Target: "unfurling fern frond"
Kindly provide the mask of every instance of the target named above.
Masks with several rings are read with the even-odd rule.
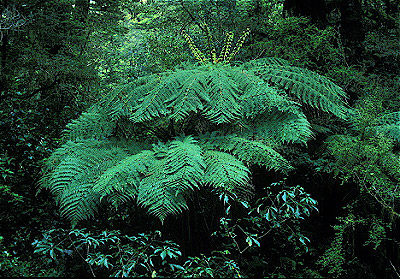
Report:
[[[230,53],[230,49],[232,45],[234,35],[233,32],[230,32],[226,33],[224,42],[223,47],[221,51],[220,55],[218,59],[219,61],[223,61],[227,60],[229,53]]]
[[[196,59],[203,63],[207,62],[208,61],[205,57],[204,55],[197,47],[190,36],[184,31],[186,30],[182,30],[182,34],[185,39],[187,42],[189,46],[189,47],[193,54]]]
[[[235,47],[231,50],[233,43],[233,39],[234,35],[233,32],[228,32],[225,37],[224,44],[221,51],[217,59],[216,47],[212,44],[214,40],[210,32],[210,30],[207,24],[203,24],[203,27],[206,32],[207,38],[207,45],[210,50],[210,57],[206,58],[202,51],[200,51],[192,39],[186,32],[185,30],[182,30],[182,34],[189,46],[189,48],[192,52],[193,56],[201,63],[205,64],[210,62],[214,64],[221,63],[225,62],[226,63],[231,61],[241,48],[247,37],[250,33],[250,29],[248,28],[244,31],[242,35],[237,42]]]
[[[227,59],[228,62],[232,60],[234,58],[241,48],[247,37],[250,33],[250,29],[249,28],[245,30],[242,35],[239,39],[234,49],[230,55]]]

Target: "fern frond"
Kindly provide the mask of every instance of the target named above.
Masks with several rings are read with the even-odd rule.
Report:
[[[127,155],[123,149],[117,147],[97,148],[93,148],[87,147],[78,149],[73,152],[65,154],[66,148],[64,145],[61,149],[60,155],[62,159],[42,180],[43,187],[48,188],[52,193],[56,195],[58,201],[61,207],[61,212],[67,217],[72,220],[79,220],[92,214],[99,201],[99,196],[93,190],[93,184],[96,178],[103,172]],[[93,199],[88,199],[86,195],[93,196]],[[71,147],[71,144],[66,144],[66,146]],[[82,200],[79,200],[79,195],[81,195]]]
[[[224,151],[232,154],[240,160],[251,165],[259,165],[264,166],[268,169],[272,169],[278,171],[286,172],[293,169],[293,168],[287,160],[270,146],[260,141],[252,140],[237,136],[238,135],[219,135],[215,133],[201,135],[200,139],[203,145],[208,149]]]
[[[155,160],[153,151],[145,150],[138,154],[128,156],[103,172],[96,180],[93,186],[93,191],[99,194],[101,199],[115,194],[120,193],[126,197],[134,197],[137,193],[137,187],[139,187],[141,175],[147,172],[147,169],[153,159]]]
[[[306,69],[292,66],[290,66],[280,59],[271,59],[265,58],[242,64],[242,68],[263,79],[278,85],[287,90],[304,103],[311,106],[333,114],[340,118],[346,118],[346,112],[344,100],[346,93],[338,86],[325,77]]]
[[[205,163],[203,159],[201,149],[193,137],[190,136],[182,138],[177,138],[166,145],[164,144],[155,145],[155,152],[158,153],[158,159],[154,160],[144,177],[141,181],[138,190],[138,203],[148,208],[149,212],[155,215],[163,221],[167,215],[180,213],[184,209],[186,209],[186,203],[184,197],[200,184],[204,175]]]
[[[236,81],[231,78],[229,72],[223,67],[218,67],[209,72],[205,81],[207,85],[206,91],[210,99],[210,101],[207,105],[205,109],[204,116],[212,122],[218,124],[225,123],[229,123],[239,118],[241,109],[238,103],[239,93]]]
[[[111,135],[115,127],[115,122],[111,121],[105,114],[98,112],[85,112],[77,119],[72,121],[71,123],[67,124],[66,128],[63,132],[63,137],[64,141],[72,140],[73,141],[92,138],[95,139],[105,139]]]
[[[125,84],[118,86],[111,91],[100,100],[99,104],[103,110],[110,118],[114,120],[123,117],[130,117],[134,108],[139,104],[139,100],[145,96],[151,90],[156,87],[159,83],[161,79],[160,75],[155,74],[136,79]]]
[[[108,148],[113,145],[108,141],[104,140],[88,139],[80,140],[75,142],[71,141],[68,141],[54,151],[49,158],[47,158],[45,163],[46,171],[50,171],[52,170],[68,157],[74,158],[79,157],[82,152],[87,149],[94,148]]]
[[[384,114],[381,116],[375,119],[372,125],[389,125],[396,124],[400,123],[400,111],[396,111],[398,112],[393,112]]]
[[[143,99],[139,100],[139,104],[130,118],[133,122],[143,122],[152,119],[167,116],[177,121],[181,120],[188,116],[191,111],[195,113],[200,112],[208,119],[215,124],[228,123],[239,118],[240,112],[240,107],[238,103],[239,93],[235,80],[231,76],[230,72],[222,65],[201,67],[197,70],[181,70],[162,79],[159,85],[152,89],[148,93]]]
[[[168,77],[155,87],[146,94],[143,98],[139,100],[139,104],[132,110],[132,114],[130,120],[134,122],[143,122],[159,117],[167,115],[167,110],[164,102],[176,93],[176,87],[180,86],[179,81],[175,76]]]
[[[192,112],[197,113],[203,110],[206,103],[210,101],[208,94],[206,94],[204,86],[204,74],[194,73],[184,80],[182,85],[177,94],[172,95],[170,99],[166,100],[167,107],[169,108],[172,114],[168,117],[176,121],[180,121],[184,119]]]
[[[167,174],[175,179],[174,181],[179,181],[179,185],[173,187],[182,192],[189,190],[193,190],[201,182],[204,175],[205,163],[202,156],[202,151],[196,140],[191,136],[183,138],[178,138],[170,143],[167,155],[166,154]]]
[[[248,124],[249,128],[248,134],[254,132],[255,134],[278,145],[285,143],[301,143],[305,144],[312,135],[311,126],[304,114],[300,112],[295,113],[283,113],[277,110],[273,110],[263,117],[259,117]]]
[[[149,169],[144,178],[142,179],[138,188],[138,192],[137,199],[139,204],[147,208],[149,212],[159,218],[163,222],[166,217],[171,214],[175,215],[181,213],[183,209],[188,209],[182,192],[178,191],[175,187],[170,187],[171,183],[176,186],[176,177],[172,177],[171,175],[167,175],[168,167],[167,161],[165,158],[160,160],[156,160]]]
[[[209,150],[204,152],[204,158],[206,165],[205,175],[203,181],[203,183],[216,189],[220,193],[225,193],[233,195],[241,199],[246,197],[252,190],[249,186],[249,177],[250,171],[244,164],[232,155],[222,152]]]
[[[248,61],[242,65],[242,68],[246,70],[250,70],[254,68],[260,67],[264,67],[266,65],[273,64],[271,65],[290,66],[290,64],[287,60],[275,57],[268,57],[266,58],[262,58]]]
[[[55,195],[59,198],[61,194],[75,178],[81,175],[85,171],[85,167],[81,160],[77,158],[70,157],[65,159],[54,168],[53,172],[45,175],[41,181],[42,185],[50,189],[51,193]]]
[[[290,100],[286,97],[280,94],[276,88],[270,86],[262,81],[259,81],[257,85],[253,83],[247,86],[247,89],[244,94],[240,97],[240,101],[239,103],[242,107],[242,115],[247,118],[254,118],[259,115],[267,113],[268,114],[270,110],[276,109],[282,112],[296,112],[299,108],[299,104],[295,102]]]
[[[68,188],[59,195],[60,203],[61,214],[69,219],[74,223],[82,220],[86,220],[94,216],[99,204],[99,198],[93,190],[91,184],[70,184]]]
[[[135,200],[136,194],[135,196],[135,191],[130,192],[131,189],[129,189],[125,192],[124,190],[123,192],[119,191],[114,191],[109,194],[105,197],[100,197],[100,201],[105,200],[107,204],[110,204],[116,211],[122,205],[129,203],[131,204],[129,205],[134,205]]]
[[[134,122],[144,122],[156,118],[167,115],[169,111],[165,103],[172,99],[180,93],[179,89],[183,87],[186,81],[191,79],[190,78],[195,74],[199,72],[195,70],[181,70],[176,74],[166,75],[161,80],[159,84],[147,92],[147,93],[143,98],[139,100],[139,104],[133,109],[133,115],[129,118]]]

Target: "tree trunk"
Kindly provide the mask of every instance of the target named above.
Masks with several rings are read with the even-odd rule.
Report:
[[[88,38],[90,32],[87,27],[88,27],[88,18],[89,12],[90,0],[76,0],[75,3],[75,18],[80,24],[80,28],[78,28],[77,32],[77,38],[81,39],[76,43],[80,46],[80,50],[79,55],[81,56],[84,52],[85,51]]]
[[[1,58],[0,56],[1,61],[0,66],[0,99],[4,94],[5,89],[6,91],[6,76],[7,76],[6,72],[7,56],[8,42],[8,38],[7,31],[4,31],[4,33],[1,33],[1,41],[0,50]],[[0,15],[1,15],[4,9],[8,7],[8,1],[6,0],[2,0],[4,1],[1,1],[0,11]],[[1,29],[0,32],[2,32]]]
[[[1,56],[0,77],[0,96],[2,96],[5,94],[3,93],[6,89],[7,79],[7,73],[6,69],[7,59],[8,37],[6,33],[4,34],[2,34],[1,44],[0,48]]]
[[[348,58],[349,56],[349,62],[356,62],[361,55],[363,50],[362,43],[365,38],[365,32],[363,24],[363,20],[362,5],[360,0],[342,0],[340,1],[336,1],[336,7],[340,12],[340,31],[343,41],[344,45],[349,49]]]

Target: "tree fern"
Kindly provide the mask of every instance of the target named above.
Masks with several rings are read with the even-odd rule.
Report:
[[[303,110],[304,104],[345,119],[346,113],[343,91],[327,79],[307,70],[290,66],[286,61],[279,59],[259,59],[234,66],[229,63],[241,47],[247,30],[234,46],[232,35],[228,34],[225,45],[218,56],[211,46],[210,58],[206,58],[190,39],[185,37],[201,64],[184,64],[171,71],[140,78],[119,86],[104,96],[91,108],[77,119],[68,124],[64,134],[64,144],[51,155],[46,162],[46,173],[40,183],[55,195],[64,215],[74,221],[82,220],[94,215],[99,203],[108,202],[117,205],[121,202],[133,202],[144,207],[162,221],[170,214],[178,214],[187,208],[186,199],[200,187],[210,187],[220,194],[229,195],[238,200],[248,199],[252,191],[249,165],[260,165],[276,171],[287,172],[293,168],[280,152],[282,146],[289,144],[305,144],[312,135],[309,122]]]

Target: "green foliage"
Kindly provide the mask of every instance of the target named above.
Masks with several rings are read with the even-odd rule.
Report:
[[[0,274],[3,276],[29,276],[29,272],[27,275],[26,265],[25,267],[26,263],[21,262],[18,258],[14,256],[8,251],[3,242],[4,239],[3,236],[0,236],[0,248],[1,252],[0,257]]]
[[[398,216],[398,208],[396,207],[398,191],[397,186],[399,182],[400,160],[398,153],[395,150],[399,137],[398,112],[382,112],[375,103],[373,104],[366,99],[362,106],[356,111],[352,118],[352,123],[353,133],[342,135],[334,135],[328,138],[326,142],[326,146],[327,154],[331,154],[335,159],[329,162],[328,170],[333,171],[336,175],[340,175],[344,180],[351,180],[356,182],[361,186],[361,191],[365,191],[370,194],[387,210],[392,214]]]
[[[203,254],[199,256],[192,257],[188,257],[188,259],[182,266],[182,268],[179,268],[175,274],[176,277],[205,278],[238,278],[242,277],[241,274],[240,268],[237,263],[233,260],[227,258],[228,251],[214,251],[216,254],[208,257]]]
[[[399,27],[400,19],[398,3],[394,1],[367,1],[363,6],[365,16],[363,24],[366,26],[366,35],[363,44],[365,51],[365,56],[366,64],[378,71],[384,70],[386,74],[392,75],[399,75],[398,66],[400,61],[399,50],[399,43],[397,39],[400,31]]]
[[[369,245],[373,246],[373,249],[376,250],[384,243],[384,241],[388,239],[387,234],[387,230],[389,226],[389,224],[385,223],[381,220],[377,218],[373,218],[371,222],[369,231],[368,232],[369,237],[367,241],[363,244],[366,246]]]
[[[16,250],[17,246],[6,242],[4,236],[0,236],[0,276],[5,277],[46,277],[53,276],[55,277],[60,276],[60,270],[64,267],[55,267],[48,265],[48,261],[43,261],[43,259],[35,256],[25,250],[25,254],[19,255]],[[17,242],[22,243],[25,239],[24,240],[25,234],[23,237],[22,235],[17,238],[14,244]]]
[[[185,200],[195,188],[205,184],[214,188],[219,192],[243,200],[252,192],[249,186],[249,169],[242,161],[252,164],[260,164],[276,170],[285,171],[290,170],[290,164],[275,150],[287,143],[305,143],[312,134],[308,120],[300,109],[302,103],[340,117],[345,117],[344,92],[330,81],[312,72],[290,66],[284,61],[276,59],[261,59],[235,66],[221,64],[190,65],[174,71],[144,77],[113,91],[90,110],[67,126],[65,137],[68,141],[48,159],[48,171],[41,183],[57,196],[63,215],[75,221],[86,219],[93,215],[101,200],[108,200],[115,204],[119,202],[134,199],[162,221],[170,214],[177,214],[187,207]],[[194,135],[171,138],[178,133]],[[149,141],[148,132],[154,132]],[[291,100],[289,96],[296,98],[297,102]],[[148,144],[154,144],[151,149]]]
[[[220,219],[220,229],[213,234],[222,244],[222,248],[229,252],[242,268],[242,273],[252,277],[257,277],[261,272],[254,267],[262,263],[264,267],[262,274],[272,276],[285,276],[289,275],[299,277],[304,276],[309,272],[303,262],[307,253],[309,255],[310,239],[303,234],[300,221],[305,219],[310,216],[313,211],[317,211],[317,201],[314,199],[299,186],[291,187],[287,186],[284,180],[279,182],[273,183],[268,187],[265,187],[265,194],[257,199],[251,206],[249,203],[242,203],[248,213],[244,217],[236,218],[230,211],[231,205],[229,201],[225,204],[226,210],[226,216]],[[290,273],[287,269],[289,265],[293,269]],[[287,261],[288,265],[282,263]],[[268,265],[264,266],[265,263],[269,263]]]
[[[354,227],[365,222],[365,220],[359,219],[354,216],[354,215],[350,214],[344,218],[337,218],[342,223],[334,226],[335,231],[335,237],[331,244],[330,248],[326,250],[324,254],[320,259],[318,263],[322,268],[327,269],[328,275],[337,278],[346,275],[346,271],[351,264],[357,260],[351,250],[349,252],[348,248],[351,242],[347,240],[347,237],[356,237],[351,232]],[[349,248],[353,249],[354,247]]]
[[[0,196],[1,202],[0,275],[5,277],[50,276],[221,277],[398,277],[400,248],[398,236],[399,192],[399,44],[399,6],[397,0],[323,1],[327,12],[316,19],[290,16],[287,4],[294,1],[302,14],[308,14],[304,1],[256,0],[214,1],[64,0],[60,1],[15,0],[0,2]],[[92,218],[80,224],[91,229],[62,230],[68,225],[48,197],[54,195],[63,215],[74,223]],[[209,59],[202,65],[181,62],[194,61],[182,36],[182,29],[189,33],[189,45],[198,57]],[[36,193],[41,160],[47,156],[41,185],[50,190]],[[345,109],[343,90],[331,83],[330,78],[349,94],[354,110]],[[297,187],[288,187],[284,182],[274,183],[263,191],[262,187],[283,177]],[[350,23],[355,15],[361,30],[354,30]],[[175,242],[163,240],[156,229],[160,229]],[[174,218],[168,218],[189,208],[190,212]],[[320,214],[314,216],[316,202],[318,198]],[[249,29],[247,41],[239,35]],[[155,220],[142,213],[148,210]],[[328,80],[306,69],[323,74]],[[164,221],[162,228],[157,219]]]
[[[195,277],[219,277],[223,278],[236,277],[241,277],[240,269],[236,262],[228,257],[229,252],[217,251],[211,256],[202,255],[198,257],[190,256],[185,260],[182,256],[179,245],[171,241],[162,239],[160,230],[149,233],[140,233],[134,236],[125,235],[118,231],[102,231],[98,233],[91,232],[86,229],[75,229],[71,230],[57,229],[52,229],[44,232],[41,240],[36,239],[32,244],[35,249],[34,253],[40,255],[40,259],[50,263],[64,266],[72,262],[89,275],[94,276],[131,277]],[[60,270],[58,276],[69,276],[68,270]]]
[[[315,69],[324,69],[324,72],[329,71],[332,67],[343,63],[345,58],[342,49],[340,48],[337,31],[332,27],[321,28],[311,23],[310,19],[303,17],[279,16],[267,21],[254,31],[260,34],[260,38],[250,45],[253,56],[265,56],[280,57],[288,60],[297,66]]]
[[[324,149],[324,164],[319,163],[321,170],[333,173],[336,177],[340,178],[342,184],[351,185],[357,194],[346,208],[347,216],[337,218],[340,223],[334,226],[336,233],[329,247],[320,258],[319,263],[323,270],[333,277],[353,276],[362,272],[369,276],[371,271],[365,268],[368,264],[363,251],[368,251],[369,257],[380,263],[382,270],[393,272],[393,266],[383,264],[388,261],[386,255],[387,251],[386,244],[398,248],[397,240],[390,238],[399,216],[399,192],[398,188],[400,167],[398,150],[399,138],[398,106],[393,102],[393,91],[396,87],[389,89],[386,84],[395,84],[372,76],[370,85],[366,86],[364,95],[356,102],[355,109],[349,119],[350,125],[343,133],[329,136],[325,142]]]
[[[10,165],[13,158],[9,158],[6,154],[2,154],[2,157],[0,157],[0,171],[1,175],[0,182],[0,197],[3,203],[14,203],[19,202],[23,200],[22,196],[12,191],[11,187],[7,185],[10,181],[9,181],[13,176],[14,172],[10,169]]]
[[[366,256],[358,253],[359,245],[366,246],[371,257],[375,257],[385,250],[384,245],[389,241],[393,241],[386,235],[390,230],[390,223],[385,221],[378,216],[372,214],[367,218],[356,216],[351,212],[354,211],[354,204],[346,207],[350,212],[344,217],[337,217],[339,224],[334,225],[335,235],[328,249],[322,254],[317,263],[331,277],[337,278],[359,276],[370,276],[371,272],[363,263],[362,258]]]
[[[60,265],[65,265],[73,259],[77,259],[82,269],[87,270],[87,274],[94,276],[99,275],[104,276],[106,275],[116,277],[155,277],[169,275],[178,268],[183,269],[177,264],[177,259],[181,257],[182,255],[177,244],[171,241],[161,239],[161,233],[157,231],[150,233],[140,233],[134,236],[123,235],[120,231],[103,231],[97,234],[83,229],[63,230],[65,229],[51,229],[43,233],[43,238],[39,240],[35,240],[33,244],[36,253],[41,254],[42,258]],[[68,275],[65,273],[60,276]]]
[[[255,244],[259,248],[261,239],[270,233],[273,229],[277,229],[283,226],[290,226],[296,224],[298,220],[307,218],[313,210],[317,210],[317,201],[312,198],[305,192],[303,188],[299,186],[293,187],[286,187],[283,182],[272,183],[270,187],[277,187],[281,185],[287,188],[280,191],[275,195],[268,186],[268,194],[264,197],[259,198],[256,202],[256,206],[251,207],[246,203],[242,203],[249,211],[248,216],[242,220],[235,220],[236,225],[229,225],[233,220],[226,218],[221,218],[221,225],[225,231],[225,236],[232,238],[235,247],[241,254]],[[292,230],[292,234],[288,237],[290,240],[296,237],[300,244],[307,250],[307,244],[310,240],[306,237]],[[234,230],[240,230],[246,237],[245,241],[247,244],[243,250],[235,239],[237,235]],[[258,231],[256,233],[251,233],[244,229],[240,224],[243,220],[248,230]]]

